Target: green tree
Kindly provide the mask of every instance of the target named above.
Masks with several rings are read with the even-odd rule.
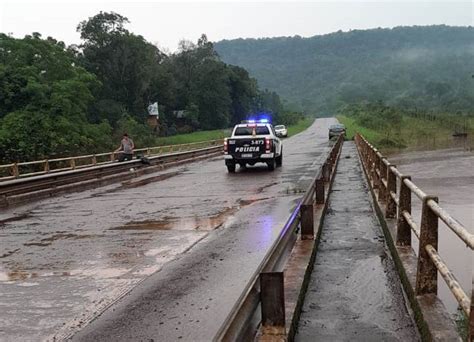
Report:
[[[143,121],[146,116],[146,109],[150,101],[155,99],[149,97],[156,92],[149,91],[152,85],[156,87],[165,86],[158,74],[160,73],[159,66],[165,57],[158,48],[146,41],[143,37],[132,34],[124,27],[128,19],[116,13],[107,13],[102,12],[79,24],[78,29],[84,42],[81,46],[82,50],[81,59],[84,66],[90,71],[95,73],[103,85],[97,96],[98,102],[93,113],[93,119],[97,121],[106,119],[114,125],[121,117],[124,112],[128,113],[138,120]],[[109,110],[104,113],[101,111],[107,106],[115,110]]]
[[[22,39],[16,39],[0,34],[0,148],[2,161],[26,160],[73,153],[85,150],[92,152],[97,148],[96,142],[102,142],[102,148],[108,144],[95,134],[105,134],[106,140],[110,138],[109,126],[104,122],[94,126],[87,121],[87,111],[94,99],[93,93],[100,85],[96,77],[78,65],[73,55],[64,48],[64,44],[49,38],[44,41],[37,32]]]

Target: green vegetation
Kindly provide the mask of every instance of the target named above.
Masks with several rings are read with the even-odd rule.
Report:
[[[287,126],[288,132],[288,136],[292,136],[301,132],[308,128],[314,122],[314,118],[313,118],[308,117],[301,120],[297,123],[289,126]]]
[[[347,127],[347,138],[352,139],[356,131],[365,136],[371,143],[381,148],[401,148],[409,146],[421,147],[426,146],[433,148],[446,146],[452,142],[452,135],[455,133],[465,133],[472,138],[474,134],[474,117],[470,116],[439,114],[435,115],[423,113],[402,110],[399,108],[388,107],[381,104],[362,104],[348,106],[343,109],[337,117],[339,121]],[[473,143],[470,140],[461,138],[464,143],[467,144]]]
[[[214,140],[222,139],[230,135],[230,129],[221,129],[219,130],[201,131],[185,134],[180,134],[168,137],[158,138],[158,146],[167,145],[184,144],[191,143]]]
[[[231,135],[231,129],[220,129],[218,130],[202,131],[185,134],[180,134],[168,137],[157,138],[157,146],[167,145],[184,144],[205,141],[222,139]],[[307,117],[302,119],[296,123],[292,125],[287,126],[288,130],[288,135],[291,136],[301,132],[306,129],[314,122],[314,118],[309,118]]]
[[[408,110],[417,110],[426,112],[463,114],[474,113],[474,80],[472,76],[474,68],[474,53],[472,47],[472,38],[474,34],[474,27],[452,27],[442,25],[434,26],[397,27],[392,29],[355,30],[348,32],[340,32],[308,38],[291,37],[225,40],[215,44],[215,48],[225,62],[245,67],[256,78],[263,87],[277,91],[287,102],[289,107],[328,116],[335,114],[343,106],[349,104],[382,102],[388,106]]]
[[[346,129],[346,139],[352,140],[357,132],[363,135],[366,139],[372,143],[377,143],[380,138],[379,134],[375,131],[371,129],[361,126],[357,124],[355,118],[348,117],[343,115],[338,115],[337,118],[341,123],[345,125]]]
[[[219,138],[222,132],[251,114],[266,113],[277,123],[289,126],[291,136],[311,122],[305,119],[304,112],[317,112],[318,116],[343,115],[349,129],[363,130],[382,147],[401,147],[450,136],[461,128],[472,133],[474,110],[474,54],[472,48],[473,27],[430,26],[343,32],[309,38],[240,39],[212,44],[203,34],[197,42],[181,41],[177,52],[167,55],[142,37],[127,30],[128,19],[116,13],[102,12],[77,25],[83,42],[78,46],[67,46],[51,37],[45,39],[37,32],[18,40],[0,33],[0,163],[109,151],[116,147],[123,132],[128,132],[138,147]],[[158,101],[160,115],[158,127],[152,128],[147,124],[147,106]],[[263,91],[245,68],[265,87]],[[284,102],[275,91],[285,96]]]
[[[288,124],[296,123],[301,117],[300,113],[285,111],[278,95],[274,91],[260,90],[255,79],[251,78],[244,68],[223,63],[204,34],[196,43],[182,40],[176,53],[166,54],[140,36],[126,30],[128,19],[116,13],[106,13],[102,12],[78,24],[77,29],[81,36],[82,44],[78,46],[67,46],[51,37],[44,39],[36,32],[19,40],[0,33],[0,162],[22,161],[86,153],[109,151],[117,146],[123,132],[128,132],[138,148],[166,143],[166,137],[194,132],[226,129],[251,114],[264,112],[273,117],[273,121]],[[160,115],[158,127],[151,128],[147,123],[147,106],[158,101]],[[206,140],[221,136],[217,133],[204,132],[184,137],[178,136],[168,141]]]

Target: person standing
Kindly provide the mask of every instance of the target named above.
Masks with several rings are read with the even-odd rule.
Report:
[[[120,162],[127,160],[132,160],[133,158],[133,154],[134,144],[132,139],[130,139],[127,133],[124,133],[122,138],[121,143],[118,149],[114,151],[115,153],[121,151],[118,160]]]

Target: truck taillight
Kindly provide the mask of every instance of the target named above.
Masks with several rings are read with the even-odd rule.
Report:
[[[224,139],[224,152],[227,153],[228,151],[228,144],[227,139]]]
[[[272,142],[272,140],[268,138],[265,138],[265,149],[267,153],[271,152]]]

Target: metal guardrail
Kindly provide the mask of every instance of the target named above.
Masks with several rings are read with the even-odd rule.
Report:
[[[418,263],[416,278],[415,295],[437,294],[437,273],[439,272],[453,295],[468,318],[469,322],[469,341],[474,341],[474,282],[471,291],[471,298],[466,294],[453,274],[438,253],[438,225],[440,220],[465,243],[467,248],[474,249],[474,234],[470,233],[467,229],[438,204],[438,197],[429,195],[424,192],[413,183],[410,176],[404,175],[361,135],[357,133],[355,140],[370,182],[374,189],[378,189],[378,201],[386,204],[385,217],[397,219],[396,232],[396,245],[401,246],[411,246],[411,231],[419,240]],[[422,202],[421,221],[419,228],[411,214],[412,204],[412,192]]]
[[[16,179],[6,180],[0,183],[0,208],[14,204],[18,204],[37,199],[50,196],[61,191],[71,191],[83,188],[87,185],[93,187],[92,182],[96,181],[104,183],[104,181],[114,182],[120,180],[132,178],[136,176],[156,171],[156,167],[161,168],[165,165],[169,164],[213,155],[222,151],[222,145],[218,145],[182,152],[176,152],[153,156],[148,159],[150,165],[142,163],[140,159],[114,163],[110,163],[60,172],[44,174],[35,176]],[[130,168],[133,168],[133,172],[130,172]]]
[[[282,296],[275,298],[275,292],[282,294],[283,288],[283,276],[282,271],[290,253],[298,237],[298,231],[301,226],[301,239],[312,239],[314,235],[314,209],[316,204],[323,204],[325,200],[325,186],[330,181],[334,174],[344,137],[341,135],[333,146],[327,158],[318,171],[310,186],[284,226],[280,234],[267,253],[229,314],[214,339],[216,341],[238,341],[251,340],[260,322],[264,328],[285,333],[284,301]]]
[[[46,159],[35,161],[22,162],[0,165],[0,182],[8,180],[28,177],[84,168],[114,163],[119,152],[109,152],[103,153],[51,159]],[[223,143],[222,139],[214,140],[184,144],[160,146],[135,149],[134,154],[148,157],[176,152],[189,151],[206,147],[219,145]]]

